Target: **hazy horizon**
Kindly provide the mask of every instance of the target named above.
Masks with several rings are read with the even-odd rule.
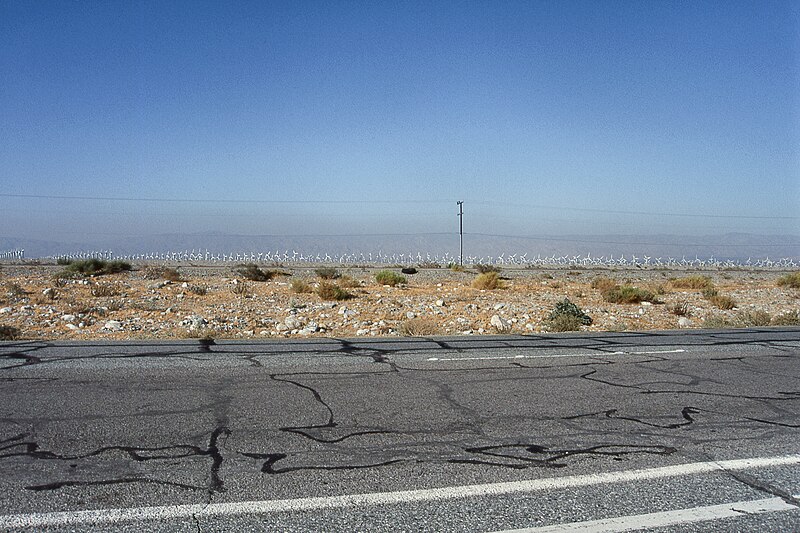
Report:
[[[70,242],[123,240],[157,234],[325,235],[430,234],[458,232],[457,201],[464,201],[464,232],[519,237],[561,235],[723,235],[733,233],[798,236],[800,229],[800,9],[795,2],[677,4],[660,2],[359,3],[277,2],[107,4],[0,1],[0,181],[1,236]]]

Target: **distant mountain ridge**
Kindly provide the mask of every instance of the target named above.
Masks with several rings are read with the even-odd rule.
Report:
[[[191,251],[215,254],[279,252],[297,252],[307,256],[353,254],[392,254],[444,256],[457,257],[459,253],[459,234],[290,236],[274,235],[231,235],[216,233],[198,234],[164,234],[82,242],[63,242],[7,237],[0,237],[0,252],[15,249],[25,249],[25,258],[34,258],[104,250],[113,252],[115,256],[138,254]],[[589,235],[503,236],[466,233],[464,237],[464,256],[478,258],[517,255],[529,258],[557,256],[628,257],[677,258],[710,258],[745,261],[749,258],[779,258],[800,259],[800,235],[764,235],[732,233],[722,235],[688,236],[664,234],[658,235]]]

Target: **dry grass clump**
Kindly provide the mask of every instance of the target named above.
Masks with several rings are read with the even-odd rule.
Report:
[[[610,290],[614,288],[618,287],[617,282],[610,278],[601,276],[593,279],[591,283],[591,288],[596,289],[602,292]]]
[[[361,286],[360,282],[348,275],[342,275],[337,282],[340,287],[347,288],[356,288]]]
[[[174,268],[164,268],[161,272],[161,278],[168,281],[174,282],[178,282],[182,281],[182,277],[178,270]]]
[[[193,294],[200,296],[205,296],[208,290],[206,286],[200,285],[188,285],[186,288],[187,291]]]
[[[300,294],[309,294],[314,292],[312,285],[306,281],[301,279],[295,279],[291,281],[290,288],[293,293]]]
[[[645,301],[653,303],[661,303],[654,293],[632,286],[621,286],[615,285],[613,288],[605,290],[602,293],[604,300],[610,303],[633,304],[637,304]]]
[[[230,286],[230,292],[236,296],[243,298],[247,297],[249,294],[249,288],[245,282],[238,282],[240,283],[235,283]]]
[[[17,328],[12,326],[4,325],[0,325],[0,340],[6,341],[19,339],[21,336],[21,331]]]
[[[734,318],[734,325],[738,327],[758,327],[769,326],[772,321],[772,317],[768,312],[761,310],[748,310],[739,312]]]
[[[324,300],[333,301],[338,301],[351,299],[355,297],[353,294],[347,291],[336,284],[326,281],[321,281],[315,291],[318,296]]]
[[[483,290],[492,290],[505,288],[505,285],[499,277],[498,272],[486,272],[488,273],[479,274],[473,281],[471,285],[473,288]]]
[[[708,289],[713,288],[714,284],[711,278],[707,276],[695,275],[679,278],[674,278],[670,279],[670,284],[675,288],[698,290]]]
[[[734,308],[737,306],[737,302],[732,298],[726,295],[715,294],[707,299],[710,303],[720,309],[725,310],[729,310]]]
[[[780,287],[787,287],[795,289],[800,289],[800,271],[795,271],[780,277],[775,283]]]
[[[771,324],[777,326],[800,326],[800,310],[795,310],[789,312],[774,316],[772,319]]]
[[[384,285],[395,286],[399,284],[406,284],[407,282],[405,277],[392,271],[386,270],[381,270],[375,274],[375,279],[379,284]]]
[[[400,334],[405,336],[420,337],[432,336],[441,334],[441,330],[437,322],[429,318],[421,317],[414,318],[404,321],[400,326],[399,330]]]
[[[448,263],[447,268],[454,272],[462,272],[465,270],[463,266],[463,265],[456,263]]]

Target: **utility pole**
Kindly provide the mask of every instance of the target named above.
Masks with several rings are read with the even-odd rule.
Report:
[[[459,214],[458,212],[459,220],[459,226],[460,246],[460,250],[459,259],[460,265],[463,265],[463,201],[457,201],[457,205],[459,206]]]

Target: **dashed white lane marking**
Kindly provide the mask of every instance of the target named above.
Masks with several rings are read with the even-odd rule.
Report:
[[[259,514],[327,509],[374,505],[401,504],[415,502],[493,496],[577,487],[665,478],[729,470],[739,470],[800,464],[800,454],[793,455],[691,463],[655,468],[509,482],[392,492],[277,500],[167,506],[26,514],[0,516],[0,529],[58,527],[92,524],[105,524],[129,521],[166,520]]]
[[[661,527],[752,515],[785,511],[798,510],[797,506],[787,503],[783,499],[776,497],[758,500],[742,501],[723,504],[660,512],[580,522],[567,523],[541,527],[510,530],[496,533],[554,533],[577,532],[587,533],[618,532],[647,529]]]
[[[659,354],[682,353],[687,351],[683,349],[676,349],[672,350],[652,351],[628,351],[581,353],[556,354],[544,355],[525,355],[503,356],[470,357],[460,358],[441,358],[433,357],[426,359],[431,362],[440,361],[464,361],[487,360],[522,359],[557,358],[604,356],[629,355],[644,355]]]

